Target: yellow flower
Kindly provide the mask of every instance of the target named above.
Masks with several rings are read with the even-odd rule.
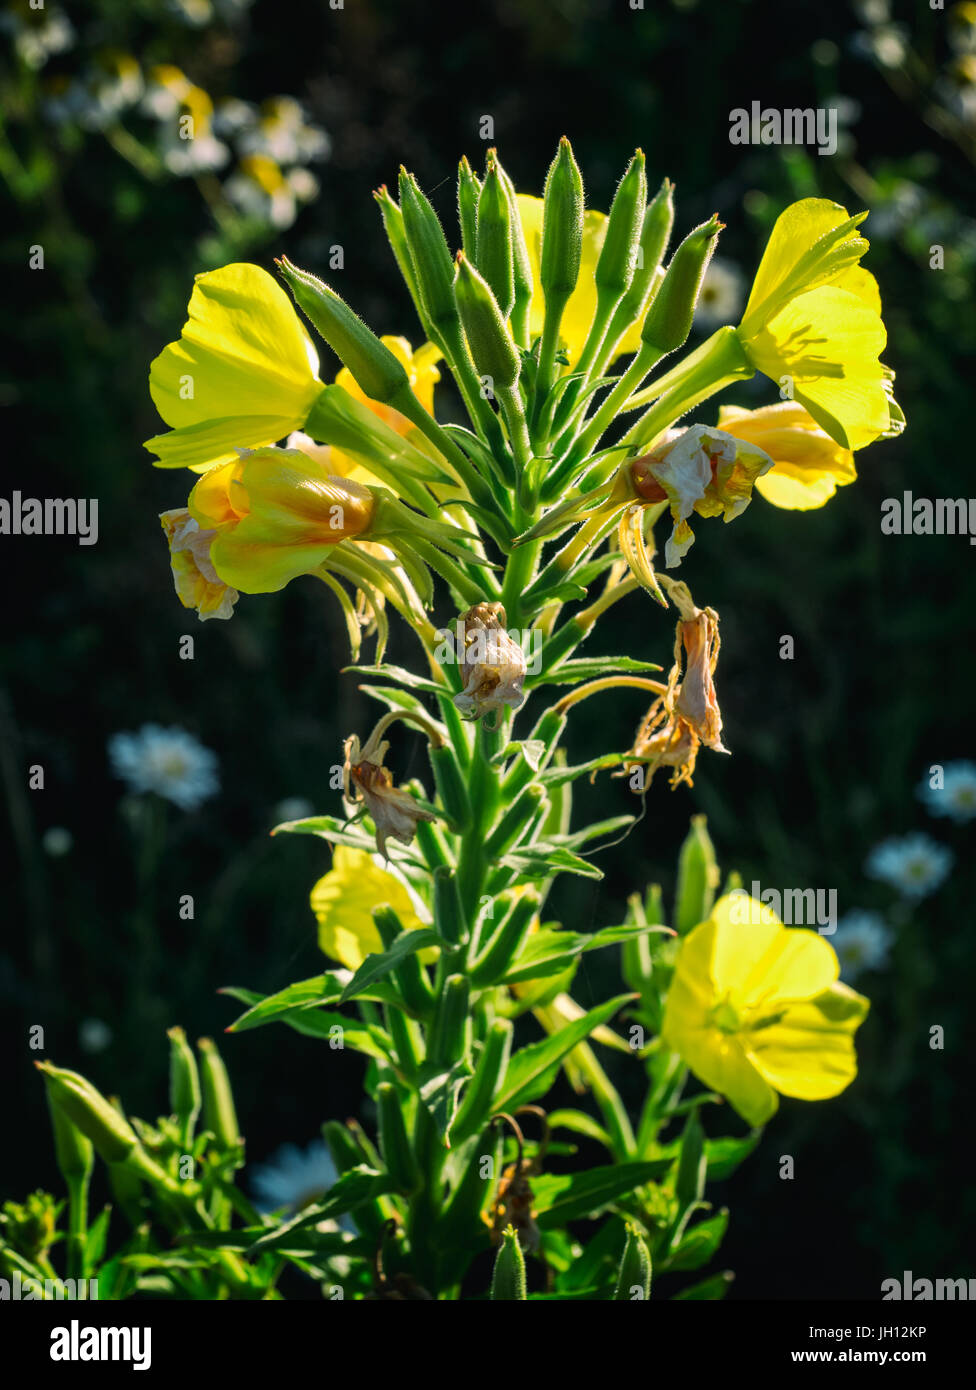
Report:
[[[283,289],[259,266],[237,263],[197,276],[188,309],[189,316],[178,342],[169,344],[150,366],[150,390],[155,406],[171,430],[146,441],[145,447],[158,455],[159,467],[190,467],[198,472],[236,458],[238,448],[258,448],[275,442],[302,426],[323,387],[317,375],[319,357]]]
[[[731,406],[720,407],[717,427],[726,433],[759,446],[774,460],[774,468],[756,479],[756,489],[772,504],[783,509],[805,510],[821,507],[834,495],[837,487],[851,484],[856,477],[853,453],[836,442],[823,430],[798,401],[785,401],[752,410]]]
[[[785,927],[769,908],[740,891],[718,900],[709,919],[682,938],[662,1024],[662,1038],[705,1085],[723,1094],[750,1125],[763,1124],[777,1111],[779,1094],[807,1100],[825,1099],[841,1093],[854,1078],[857,1070],[853,1034],[866,1015],[870,1002],[838,981],[839,967],[834,949],[815,931]]]
[[[406,931],[419,929],[424,925],[418,917],[409,893],[399,878],[377,866],[367,851],[337,845],[334,852],[332,868],[313,886],[310,902],[318,922],[319,945],[323,953],[352,971],[358,969],[368,954],[382,952],[383,944],[372,917],[373,908],[386,905],[394,909]],[[421,952],[421,960],[429,956],[431,952]]]
[[[565,309],[561,323],[560,334],[572,367],[580,357],[596,311],[595,269],[606,233],[607,216],[595,210],[587,210],[584,216],[582,258],[577,285]],[[533,340],[542,334],[546,304],[540,285],[541,246],[543,222],[543,199],[519,193],[517,200],[533,275],[534,288],[530,314],[530,333]],[[640,323],[635,323],[619,343],[615,356],[636,351],[640,343]]]
[[[328,560],[339,542],[368,531],[377,503],[369,489],[358,482],[328,474],[322,466],[301,451],[269,448],[247,453],[234,462],[218,466],[205,473],[190,493],[188,510],[202,529],[217,532],[210,544],[210,562],[222,581],[245,593],[275,592],[299,575],[312,573]]]
[[[239,592],[222,581],[213,566],[210,556],[211,544],[217,533],[215,529],[203,530],[186,508],[169,510],[159,516],[169,544],[172,570],[176,592],[185,608],[195,609],[201,621],[213,618],[226,619],[231,617],[234,605],[239,597]]]
[[[847,449],[856,449],[903,427],[904,419],[891,394],[892,374],[878,359],[887,341],[876,280],[857,264],[869,245],[856,229],[867,213],[851,218],[843,207],[826,199],[807,198],[788,207],[777,220],[764,253],[737,336],[752,365],[778,383],[788,377],[791,398],[800,402],[831,438]]]

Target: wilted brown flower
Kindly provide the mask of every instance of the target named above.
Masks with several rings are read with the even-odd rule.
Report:
[[[492,711],[509,707],[516,710],[524,700],[523,684],[527,671],[525,655],[520,645],[511,638],[505,628],[506,620],[505,610],[501,604],[482,602],[459,616],[456,627],[458,641],[463,651],[462,666],[463,690],[453,698],[455,705],[463,712],[479,718]]]
[[[406,845],[412,842],[418,821],[433,821],[434,816],[419,806],[413,797],[394,785],[392,773],[382,764],[389,744],[372,737],[362,749],[358,737],[353,734],[344,744],[345,761],[343,771],[345,794],[348,801],[362,803],[375,824],[377,850],[387,858],[386,842],[388,835]]]

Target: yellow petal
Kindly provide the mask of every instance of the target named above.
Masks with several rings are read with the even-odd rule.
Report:
[[[180,341],[169,344],[150,366],[150,391],[159,413],[177,434],[158,436],[148,444],[166,466],[189,466],[199,470],[230,457],[234,447],[255,447],[275,441],[303,424],[322,387],[317,377],[318,357],[284,290],[259,266],[237,263],[197,276]]]
[[[781,508],[806,510],[824,505],[839,487],[853,482],[856,477],[853,453],[835,442],[813,419],[798,401],[785,401],[751,410],[733,406],[722,406],[719,412],[718,427],[737,437],[757,444],[774,459],[774,469],[756,479],[756,488],[769,502]]]
[[[750,325],[753,317],[774,312],[784,295],[792,296],[833,281],[846,272],[869,247],[853,226],[838,239],[830,235],[838,228],[853,221],[844,207],[827,199],[807,198],[790,205],[777,219],[760,263],[743,318],[743,326]]]
[[[868,1013],[869,1001],[841,983],[836,983],[817,998],[791,1006],[779,1022],[751,1033],[746,1046],[750,1056],[764,1078],[782,1094],[805,1100],[825,1099],[838,1094],[854,1079],[857,1071],[853,1034]]]
[[[711,978],[719,996],[731,992],[743,1008],[750,1009],[760,1006],[771,1010],[788,1001],[810,998],[824,991],[837,979],[839,968],[836,955],[827,941],[816,932],[800,928],[786,928],[768,907],[744,893],[726,895],[715,904],[710,921],[694,931],[705,933],[705,928],[711,928]]]
[[[382,942],[372,917],[373,908],[383,905],[392,907],[408,931],[422,927],[408,892],[400,880],[374,863],[371,855],[365,851],[338,845],[334,852],[332,869],[317,882],[311,892],[311,905],[319,925],[319,944],[322,952],[351,970],[358,969],[367,954],[382,952]]]

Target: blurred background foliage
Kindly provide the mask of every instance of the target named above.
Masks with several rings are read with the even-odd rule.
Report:
[[[57,1182],[27,1028],[43,1025],[46,1056],[80,1070],[148,1118],[165,1107],[166,1025],[218,1034],[237,1010],[214,992],[223,983],[270,991],[322,968],[306,894],[329,860],[321,842],[267,835],[297,797],[318,811],[339,809],[327,781],[343,737],[379,712],[356,689],[335,600],[311,580],[239,605],[232,622],[201,625],[175,601],[157,513],[184,502],[190,480],[153,469],[140,443],[160,427],[146,389],[148,361],[180,331],[194,273],[238,258],[267,262],[278,253],[326,274],[376,331],[418,335],[370,192],[407,164],[434,200],[454,240],[454,173],[461,153],[482,164],[481,117],[491,115],[501,156],[520,189],[538,193],[559,135],[571,136],[592,205],[605,210],[630,152],[645,149],[650,177],[676,180],[677,237],[716,209],[727,224],[720,247],[730,296],[749,281],[771,223],[789,200],[814,194],[870,210],[868,266],[880,280],[907,433],[860,456],[858,481],[815,513],[780,513],[758,497],[731,530],[705,522],[680,576],[723,617],[718,683],[731,759],[702,755],[692,791],[654,782],[639,826],[601,856],[604,883],[557,885],[550,914],[579,930],[621,921],[628,894],[656,879],[670,895],[675,854],[693,812],[705,812],[722,866],[767,886],[836,888],[840,910],[884,913],[894,941],[886,967],[857,977],[875,1006],[859,1037],[862,1073],[847,1095],[824,1106],[785,1103],[758,1152],[725,1186],[734,1217],[721,1259],[738,1273],[732,1297],[876,1297],[886,1275],[964,1276],[974,1213],[965,1128],[972,1123],[971,998],[976,988],[966,825],[930,821],[915,791],[928,768],[972,753],[972,554],[964,536],[882,536],[879,504],[888,496],[966,497],[972,491],[968,419],[975,358],[973,157],[976,150],[975,6],[695,0],[490,0],[456,14],[389,1],[87,0],[33,10],[26,0],[2,8],[3,331],[4,495],[98,497],[100,536],[92,549],[64,537],[4,537],[7,606],[0,672],[0,755],[8,808],[0,970],[6,1122],[0,1176],[3,1197]],[[361,1114],[359,1060],[283,1030],[225,1041],[252,1161],[314,1139],[323,1118]],[[128,794],[109,768],[107,739],[148,722],[184,727],[217,755],[221,791],[195,811]],[[757,100],[765,107],[835,106],[841,133],[837,152],[729,144],[729,112]],[[916,907],[864,873],[876,842],[920,829],[955,851],[954,873]],[[626,746],[644,709],[637,691],[588,701],[571,716],[571,760]],[[617,607],[596,640],[601,648],[670,664],[671,620],[639,593]],[[626,783],[604,778],[576,793],[593,817],[632,808]],[[399,780],[426,773],[422,744],[404,731],[391,760]],[[584,1006],[605,994],[604,956],[572,988]],[[775,399],[773,385],[759,378],[733,398],[750,406]],[[173,123],[192,114],[197,140],[173,142]],[[44,766],[44,791],[27,790],[28,765]],[[643,1080],[637,1065],[619,1084],[635,1098]],[[413,663],[412,643],[401,639],[388,658]],[[178,658],[182,634],[196,638],[193,661]],[[795,1180],[778,1176],[784,1154],[795,1156]],[[929,1048],[932,1026],[945,1028],[944,1051]],[[194,896],[194,919],[179,916],[182,894]],[[333,247],[343,247],[343,270],[328,271]]]

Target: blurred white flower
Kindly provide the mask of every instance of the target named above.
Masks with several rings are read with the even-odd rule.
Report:
[[[705,274],[694,316],[695,324],[705,331],[737,321],[744,305],[746,282],[741,272],[734,263],[719,257],[713,257]]]
[[[93,1018],[83,1019],[79,1026],[78,1037],[79,1045],[83,1051],[92,1054],[104,1051],[112,1041],[113,1035],[111,1028],[101,1020]]]
[[[954,860],[952,852],[923,833],[915,833],[899,838],[890,838],[876,845],[869,854],[865,867],[869,876],[881,880],[911,899],[921,899],[939,888],[950,873]]]
[[[933,787],[929,776],[925,777],[918,789],[918,795],[933,816],[947,816],[957,823],[964,823],[976,817],[976,763],[969,761],[958,761],[945,765],[942,771],[942,787]]]
[[[278,1148],[265,1163],[250,1169],[250,1178],[256,1204],[261,1211],[269,1212],[284,1208],[296,1211],[311,1202],[320,1199],[337,1180],[338,1174],[326,1144],[322,1141],[315,1141],[303,1150],[292,1144],[285,1144]]]
[[[868,911],[857,910],[844,914],[831,941],[840,962],[842,977],[851,982],[862,972],[881,969],[887,966],[892,936],[892,932],[880,914]]]
[[[62,857],[72,849],[74,841],[71,832],[63,827],[51,827],[43,833],[41,841],[43,850],[52,857]]]
[[[306,122],[304,108],[294,98],[282,96],[273,98],[263,103],[257,124],[243,134],[239,142],[241,154],[266,156],[279,165],[302,164],[327,157],[332,144],[324,130]]]
[[[265,155],[251,154],[242,158],[238,170],[225,181],[223,190],[230,202],[246,216],[260,220],[280,229],[285,229],[293,223],[297,214],[297,204],[295,191],[275,160]]]
[[[257,109],[253,104],[238,98],[230,97],[219,101],[215,107],[213,122],[213,127],[216,134],[224,138],[234,135],[243,130],[254,126],[258,119]]]
[[[30,10],[30,21],[25,21],[19,14],[10,11],[0,14],[0,30],[12,35],[14,49],[25,65],[34,70],[42,68],[51,56],[65,51],[71,47],[75,36],[75,32],[66,14],[58,8]]]
[[[217,761],[214,754],[181,728],[146,724],[136,733],[123,732],[112,735],[108,741],[108,752],[113,771],[136,793],[154,792],[184,810],[192,810],[218,791]]]
[[[314,806],[308,799],[301,797],[289,797],[283,799],[275,806],[273,814],[277,823],[303,819],[314,814]]]

